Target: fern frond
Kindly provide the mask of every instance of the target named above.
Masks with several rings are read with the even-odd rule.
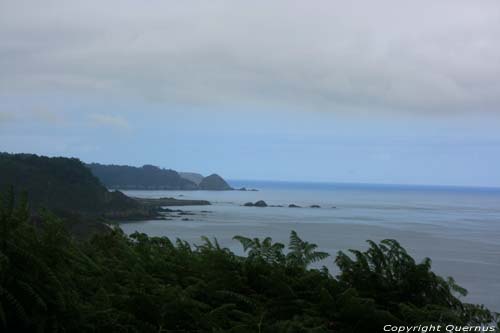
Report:
[[[323,260],[329,257],[330,255],[329,253],[323,252],[315,252],[311,254],[308,259],[310,260],[307,260],[311,263]]]
[[[289,243],[289,249],[293,251],[296,251],[300,249],[303,242],[302,241],[295,230],[292,230],[290,234]]]
[[[246,252],[248,249],[253,247],[254,245],[254,241],[249,238],[242,236],[238,235],[233,237],[233,240],[237,240],[238,241],[242,244],[244,252]]]

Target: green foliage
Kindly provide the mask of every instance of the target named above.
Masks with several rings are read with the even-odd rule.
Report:
[[[306,269],[310,264],[328,258],[329,254],[325,252],[315,251],[317,249],[317,245],[302,240],[295,231],[292,230],[290,236],[289,248],[289,253],[285,255],[283,251],[285,247],[284,244],[278,243],[272,243],[272,238],[267,237],[261,242],[259,238],[252,239],[242,236],[236,236],[232,238],[238,241],[242,244],[244,252],[248,252],[247,260],[262,260],[267,263],[272,264],[277,264],[286,265],[290,267]]]
[[[283,253],[284,245],[280,243],[272,243],[272,238],[267,237],[261,242],[259,238],[252,239],[242,236],[234,236],[233,239],[239,241],[242,245],[245,252],[248,251],[248,260],[262,260],[270,264],[279,264],[284,263],[285,257]]]
[[[310,264],[328,258],[329,254],[325,252],[315,251],[317,249],[317,245],[302,240],[295,231],[291,231],[289,246],[290,251],[287,256],[287,261],[293,265],[305,268]]]
[[[165,237],[152,237],[139,233],[127,236],[118,227],[84,242],[77,242],[67,233],[61,220],[45,212],[33,223],[26,200],[16,201],[11,190],[0,201],[0,331],[13,332],[318,332],[377,332],[383,325],[392,323],[405,325],[442,322],[464,324],[490,323],[493,319],[491,312],[478,306],[462,303],[458,297],[465,292],[454,281],[441,278],[431,271],[430,260],[417,264],[396,241],[386,240],[378,244],[371,242],[367,252],[353,251],[353,257],[340,252],[336,260],[341,271],[338,278],[331,276],[327,269],[307,269],[308,265],[326,257],[325,253],[317,251],[317,246],[304,241],[292,230],[287,254],[283,244],[275,243],[269,238],[262,240],[236,236],[248,253],[247,257],[240,257],[220,245],[216,239],[202,238],[202,245],[194,246],[180,239],[174,242]]]
[[[425,322],[441,324],[448,324],[465,325],[470,323],[487,322],[493,322],[493,315],[481,306],[462,303],[459,298],[468,294],[465,289],[456,284],[453,278],[444,279],[431,271],[431,261],[428,257],[418,264],[395,239],[386,239],[377,244],[372,241],[368,241],[370,248],[365,252],[350,250],[354,257],[353,259],[342,251],[337,254],[336,262],[341,271],[339,281],[344,288],[352,288],[362,297],[373,299],[381,310],[387,311],[411,324],[421,324]]]

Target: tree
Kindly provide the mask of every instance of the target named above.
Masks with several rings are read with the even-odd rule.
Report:
[[[273,243],[271,237],[267,237],[261,242],[259,238],[254,238],[252,239],[238,235],[233,237],[233,238],[241,243],[245,252],[249,251],[248,252],[248,259],[251,260],[259,259],[271,264],[274,263],[278,264],[284,262],[285,257],[283,253],[284,245],[281,243]]]
[[[306,269],[310,264],[328,258],[329,254],[325,252],[317,251],[316,250],[318,246],[314,244],[302,240],[294,230],[292,230],[290,235],[289,248],[290,252],[286,255],[287,263],[296,266]]]

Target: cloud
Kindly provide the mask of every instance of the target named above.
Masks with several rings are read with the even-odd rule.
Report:
[[[120,116],[116,116],[103,114],[93,114],[89,116],[90,122],[95,126],[102,126],[109,127],[117,129],[126,130],[130,129],[130,125],[127,120]]]
[[[40,91],[53,94],[77,94],[90,99],[106,98],[143,100],[168,107],[177,105],[209,108],[251,106],[287,109],[337,111],[368,109],[375,113],[388,111],[451,114],[458,112],[498,111],[500,103],[500,4],[496,1],[465,1],[461,0],[404,2],[400,1],[318,1],[313,3],[294,1],[254,1],[250,3],[237,1],[184,2],[154,1],[139,3],[132,1],[85,2],[47,1],[41,6],[20,0],[2,4],[0,9],[0,92],[23,94]],[[106,115],[100,122],[116,125],[121,122]]]

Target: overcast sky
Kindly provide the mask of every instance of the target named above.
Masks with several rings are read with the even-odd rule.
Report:
[[[140,165],[148,163],[180,170],[208,173],[217,172],[226,178],[387,183],[500,186],[500,1],[235,1],[42,1],[2,0],[0,4],[0,151],[79,157],[87,162]]]

